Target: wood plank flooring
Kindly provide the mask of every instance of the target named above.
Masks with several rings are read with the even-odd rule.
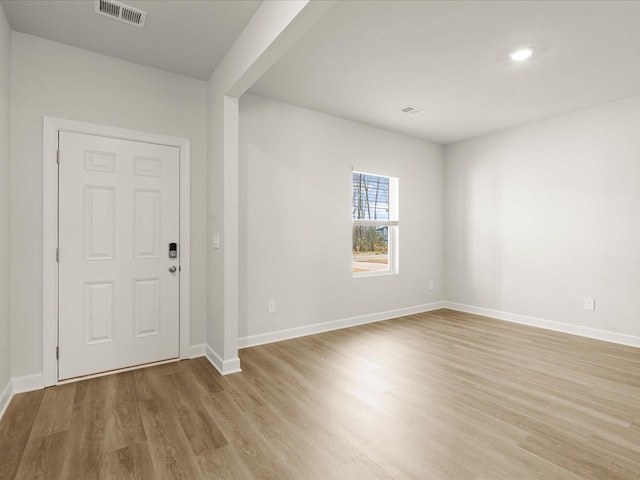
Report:
[[[376,479],[525,480],[529,479],[592,480],[640,479],[640,350],[446,310],[438,311],[241,350],[242,373],[221,377],[203,357],[55,387],[15,396],[0,424],[0,479],[186,479]]]

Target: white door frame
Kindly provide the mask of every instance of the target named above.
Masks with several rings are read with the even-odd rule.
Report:
[[[58,384],[58,361],[56,357],[56,349],[58,342],[58,265],[56,257],[56,249],[58,245],[58,170],[57,161],[58,139],[60,131],[99,136],[171,146],[179,148],[180,172],[180,289],[179,299],[180,323],[180,335],[179,348],[181,359],[189,358],[190,350],[190,139],[150,133],[45,116],[43,124],[44,137],[43,142],[43,355],[43,388]]]

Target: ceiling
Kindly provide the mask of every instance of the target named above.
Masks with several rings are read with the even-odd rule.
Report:
[[[640,94],[640,1],[541,1],[358,1],[341,0],[249,90],[257,94],[427,140],[445,144],[619,99]],[[137,28],[94,13],[93,0],[2,0],[2,4],[12,29],[206,81],[259,6],[261,1],[123,0],[125,4],[148,12],[145,28]],[[518,46],[533,46],[536,52],[530,60],[517,64],[508,59],[508,53]],[[420,115],[411,116],[398,111],[409,104],[426,110]]]
[[[72,0],[68,1],[48,0],[3,0],[2,5],[12,29],[18,31],[145,65],[203,80],[207,80],[262,2],[249,0],[235,1],[225,1],[153,0],[149,1],[119,0],[124,4],[148,12],[144,27],[140,28],[94,13],[94,0]]]
[[[297,44],[251,88],[250,92],[439,143],[445,144],[626,97],[640,94],[640,1],[359,1],[339,3]],[[508,59],[508,53],[518,46],[533,46],[536,52],[530,60],[517,64]],[[425,113],[415,116],[400,113],[399,109],[410,104],[424,109]]]

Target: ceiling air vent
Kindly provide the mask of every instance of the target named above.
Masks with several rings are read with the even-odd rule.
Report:
[[[95,12],[139,27],[143,27],[146,19],[147,12],[134,8],[112,0],[94,0],[95,8]]]
[[[420,114],[424,112],[424,110],[414,106],[409,105],[399,110],[402,112],[411,115],[416,115]]]

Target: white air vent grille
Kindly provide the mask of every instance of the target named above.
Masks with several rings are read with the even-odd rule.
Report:
[[[424,110],[414,106],[409,105],[405,107],[400,109],[401,112],[411,115],[416,115],[420,114],[424,112]]]
[[[136,26],[143,27],[146,19],[147,12],[134,8],[112,0],[94,0],[95,8],[95,12]]]

